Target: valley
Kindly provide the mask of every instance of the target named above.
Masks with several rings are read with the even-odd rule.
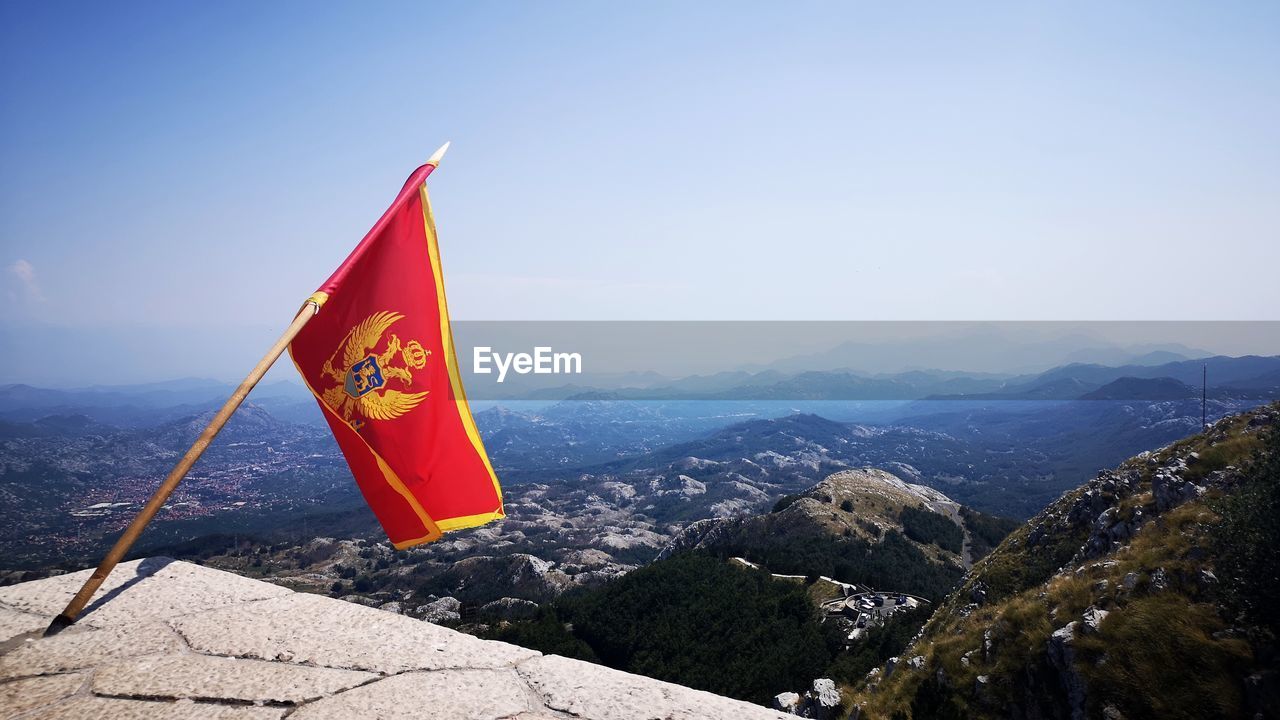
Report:
[[[1124,550],[1151,518],[1206,493],[1221,493],[1231,482],[1187,483],[1234,472],[1236,457],[1203,448],[1201,465],[1183,450],[1143,454],[1195,433],[1201,404],[1187,398],[1059,400],[922,399],[885,406],[850,403],[661,402],[595,398],[480,410],[476,420],[503,479],[507,519],[400,552],[389,547],[324,427],[280,419],[292,404],[273,400],[244,406],[152,527],[135,555],[167,555],[557,654],[801,712],[865,709],[868,717],[890,717],[904,707],[961,708],[983,717],[983,708],[1016,701],[998,680],[976,698],[956,684],[916,683],[914,671],[936,665],[966,684],[970,674],[944,643],[928,650],[943,623],[998,623],[1002,607],[1069,562],[1085,561],[1077,575],[1111,587],[1133,583],[1089,559]],[[0,503],[10,522],[0,535],[2,582],[15,582],[93,563],[208,416],[148,406],[149,425],[117,406],[58,405],[58,413],[0,422]],[[1269,414],[1236,415],[1256,403],[1252,395],[1220,394],[1206,403],[1216,442],[1231,445],[1244,428],[1269,427]],[[692,648],[677,639],[709,624],[718,639]],[[1077,701],[1068,686],[1068,707],[1096,708],[1093,694]],[[1038,706],[1024,717],[1059,717]],[[1094,601],[1103,614],[1121,600]],[[747,662],[766,648],[773,661]],[[1036,544],[1035,553],[1015,554],[1021,544]],[[1064,613],[1085,612],[1073,598]],[[40,412],[9,408],[9,417]]]

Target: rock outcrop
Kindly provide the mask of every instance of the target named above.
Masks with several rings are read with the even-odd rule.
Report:
[[[1226,551],[1216,538],[1225,520],[1220,509],[1247,483],[1275,482],[1256,475],[1269,458],[1265,436],[1280,417],[1280,406],[1270,406],[1217,421],[1203,433],[1136,456],[1061,497],[1013,533],[990,555],[981,561],[935,613],[900,660],[867,678],[855,703],[863,717],[890,717],[908,707],[913,714],[1059,720],[1144,715],[1270,717],[1274,713],[1261,679],[1273,672],[1276,657],[1267,632],[1252,624],[1226,594],[1215,565]],[[1179,687],[1176,701],[1169,700],[1169,687]],[[1155,687],[1148,697],[1134,687]]]
[[[834,720],[839,717],[842,709],[842,698],[834,680],[822,678],[813,681],[812,688],[802,695],[794,692],[786,692],[776,695],[770,704],[773,708],[791,715],[818,720]]]

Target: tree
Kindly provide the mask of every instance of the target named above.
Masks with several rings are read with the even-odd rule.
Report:
[[[790,688],[807,686],[816,677],[820,677],[835,652],[802,585],[775,580],[763,571],[744,569],[705,555],[689,554],[658,561],[577,598],[562,599],[559,610],[604,665],[762,704],[775,694]]]

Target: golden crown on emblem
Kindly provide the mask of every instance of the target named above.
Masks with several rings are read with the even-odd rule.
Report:
[[[428,350],[425,350],[418,341],[412,339],[403,349],[401,354],[402,358],[407,365],[415,369],[421,369],[426,365],[427,357],[432,353]]]

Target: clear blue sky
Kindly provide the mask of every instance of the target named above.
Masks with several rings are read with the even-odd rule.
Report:
[[[19,380],[45,366],[31,356],[69,353],[82,370],[65,384],[240,373],[378,216],[409,171],[446,139],[454,147],[431,183],[454,316],[471,319],[1280,319],[1280,3],[937,3],[898,7],[880,3],[108,3],[8,2],[0,6],[0,261],[4,267],[0,381]]]

